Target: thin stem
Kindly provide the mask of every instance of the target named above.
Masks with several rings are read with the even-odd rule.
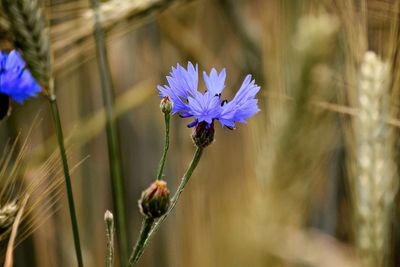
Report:
[[[56,130],[57,139],[60,151],[62,161],[65,180],[69,210],[71,222],[76,253],[78,265],[79,267],[83,267],[83,262],[78,227],[74,201],[70,175],[68,163],[65,148],[63,134],[59,112],[57,102],[54,96],[49,99],[52,115]]]
[[[154,219],[147,217],[143,219],[142,226],[139,237],[136,243],[135,248],[131,255],[129,259],[129,266],[133,266],[136,262],[138,257],[139,252],[141,255],[141,251],[143,251],[146,239],[148,238],[149,234],[154,223]]]
[[[143,253],[144,250],[151,238],[157,231],[166,218],[168,217],[176,205],[178,201],[180,196],[198,164],[202,155],[203,149],[198,147],[189,166],[180,183],[174,195],[171,200],[171,205],[167,212],[158,220],[144,238],[141,234],[139,239],[143,239],[143,244],[139,247],[136,245],[129,262],[129,266],[134,266],[138,261]]]
[[[160,180],[162,177],[165,164],[166,160],[167,153],[169,148],[169,138],[170,120],[170,113],[165,113],[164,120],[165,118],[165,142],[163,154],[159,164],[159,167],[157,175],[157,180]]]
[[[114,258],[114,221],[113,214],[109,211],[107,210],[105,214],[105,218],[104,218],[106,226],[107,249],[106,256],[106,267],[111,267],[113,266]]]
[[[129,265],[132,266],[139,253],[143,250],[144,242],[145,242],[152,227],[154,223],[154,219],[146,217],[143,221],[142,224],[142,230],[141,228],[140,234],[133,251],[129,259]],[[165,141],[163,153],[162,157],[161,157],[157,174],[157,180],[160,180],[162,178],[163,170],[165,165],[167,154],[169,147],[169,141],[170,119],[170,113],[164,113],[165,127]]]
[[[123,266],[127,266],[128,250],[128,233],[126,225],[126,218],[125,213],[122,171],[120,159],[119,142],[117,134],[117,128],[114,113],[114,101],[111,77],[111,74],[107,57],[107,49],[106,49],[104,32],[100,23],[99,10],[99,5],[98,0],[91,0],[91,5],[94,12],[95,23],[94,28],[94,32],[96,43],[96,49],[101,79],[101,85],[106,114],[106,128],[108,149],[112,186],[113,200],[116,213],[116,218],[118,235],[120,258]]]

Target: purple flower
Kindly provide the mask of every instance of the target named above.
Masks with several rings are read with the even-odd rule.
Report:
[[[172,67],[172,72],[167,77],[168,85],[158,86],[160,97],[168,96],[174,104],[173,113],[179,113],[181,117],[194,117],[194,121],[187,126],[192,127],[204,122],[211,126],[214,120],[218,120],[223,127],[234,128],[236,122],[246,123],[246,119],[254,115],[261,110],[258,107],[258,101],[255,97],[260,88],[252,79],[252,75],[247,75],[240,88],[234,97],[231,101],[221,100],[221,95],[225,86],[226,72],[224,68],[219,74],[213,67],[209,75],[203,71],[203,79],[207,90],[203,93],[198,90],[198,67],[189,62],[186,69],[178,64],[176,68]]]
[[[0,94],[6,95],[15,101],[19,103],[23,103],[27,98],[35,96],[42,90],[38,83],[35,80],[27,69],[25,63],[16,50],[12,50],[10,53],[6,53],[0,50]]]

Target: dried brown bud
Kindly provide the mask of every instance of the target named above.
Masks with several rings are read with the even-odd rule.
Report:
[[[158,180],[153,183],[143,192],[140,201],[139,199],[139,204],[140,212],[145,216],[155,219],[160,217],[166,213],[169,207],[170,203],[170,192],[167,187],[167,182],[160,180]]]
[[[215,132],[214,127],[214,123],[208,124],[208,123],[203,121],[203,122],[198,123],[192,135],[192,139],[193,141],[197,147],[204,148],[210,145],[214,140],[214,136]]]

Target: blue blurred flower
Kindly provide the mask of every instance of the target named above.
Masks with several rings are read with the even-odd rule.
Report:
[[[26,64],[17,51],[13,50],[9,53],[6,53],[0,50],[0,93],[3,94],[8,95],[10,98],[19,103],[23,103],[27,98],[35,96],[41,91],[41,88],[26,68]]]
[[[179,113],[181,117],[194,117],[194,121],[187,126],[190,127],[196,126],[198,123],[205,122],[210,126],[217,119],[223,127],[234,128],[235,122],[246,123],[246,119],[260,111],[258,107],[258,101],[255,97],[260,88],[252,79],[252,75],[247,75],[240,88],[234,97],[231,101],[221,100],[221,95],[225,86],[226,72],[224,68],[219,74],[213,67],[209,75],[203,71],[203,79],[207,90],[203,93],[198,90],[198,67],[189,62],[186,69],[178,64],[176,68],[172,67],[172,72],[167,77],[168,85],[160,86],[157,87],[162,98],[168,96],[174,104],[173,113]]]

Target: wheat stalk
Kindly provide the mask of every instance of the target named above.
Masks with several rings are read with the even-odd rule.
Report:
[[[392,149],[393,145],[393,139],[392,130],[385,121],[388,115],[389,109],[388,101],[390,78],[390,70],[388,65],[378,58],[374,52],[367,52],[364,56],[359,73],[358,96],[358,114],[354,120],[355,159],[354,174],[354,185],[356,222],[355,227],[356,243],[362,258],[367,266],[383,266],[388,247],[389,224],[391,216],[391,208],[394,196],[397,191],[394,178],[395,172],[394,157]]]
[[[7,246],[6,255],[4,266],[5,267],[13,267],[13,252],[17,237],[18,229],[24,213],[24,210],[29,198],[29,195],[26,195],[22,201],[17,213],[14,217],[9,241]]]
[[[73,234],[78,266],[82,267],[83,263],[79,233],[72,187],[69,166],[65,147],[60,115],[55,93],[52,73],[51,60],[51,53],[48,33],[45,29],[44,19],[37,0],[2,0],[4,10],[10,21],[11,30],[14,36],[15,45],[20,49],[29,69],[38,82],[42,84],[46,90],[44,91],[47,93],[58,142],[61,157],[63,164],[64,175],[67,192],[68,205],[70,213],[71,225]]]

